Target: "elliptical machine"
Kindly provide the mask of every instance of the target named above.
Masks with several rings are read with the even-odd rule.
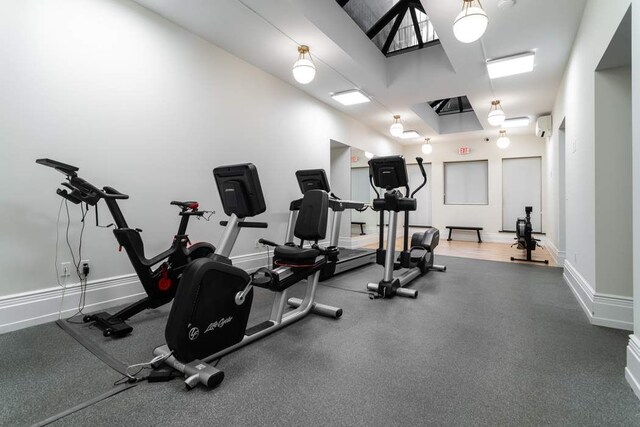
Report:
[[[525,218],[518,218],[516,222],[516,242],[510,246],[517,246],[517,249],[526,250],[526,258],[519,258],[511,257],[511,261],[520,261],[549,264],[549,260],[536,260],[532,259],[532,251],[536,249],[536,247],[541,247],[538,242],[541,240],[532,237],[532,226],[530,217],[533,207],[531,206],[525,206]]]
[[[414,195],[427,184],[427,177],[423,164],[423,158],[416,157],[424,182],[410,194],[406,164],[403,156],[387,156],[369,159],[369,175],[371,185],[378,196],[373,202],[373,211],[380,211],[379,246],[376,253],[376,262],[384,267],[384,279],[378,283],[371,283],[367,285],[368,290],[375,291],[379,297],[391,298],[395,295],[412,298],[417,298],[418,290],[405,288],[411,281],[431,270],[446,271],[446,266],[434,265],[434,250],[439,242],[439,230],[432,227],[423,232],[417,232],[412,235],[411,248],[408,247],[409,220],[409,212],[417,210],[417,202]],[[399,212],[404,212],[403,249],[397,261],[395,253],[397,222]],[[384,212],[389,212],[389,219],[386,250],[384,246]],[[394,277],[394,271],[400,269],[408,269],[398,277]],[[377,188],[382,188],[386,190],[384,198],[380,198]],[[397,189],[404,186],[405,190],[404,195]]]
[[[125,321],[145,309],[157,308],[171,301],[176,292],[184,269],[192,260],[214,256],[215,247],[209,243],[201,242],[191,245],[187,233],[188,220],[193,216],[202,217],[206,211],[200,211],[198,201],[173,201],[169,204],[179,206],[181,219],[180,224],[169,249],[149,259],[145,257],[143,241],[141,237],[142,230],[129,228],[117,201],[130,198],[111,187],[106,186],[100,190],[77,175],[79,168],[46,158],[36,160],[36,163],[53,168],[66,176],[67,182],[60,184],[68,189],[59,189],[55,192],[65,199],[75,204],[84,203],[88,206],[96,206],[101,199],[104,200],[113,218],[115,225],[113,232],[120,246],[120,250],[124,248],[135,271],[147,295],[146,297],[113,314],[102,312],[84,316],[83,322],[91,322],[102,331],[104,336],[123,337],[134,329]],[[98,225],[98,216],[96,207],[96,225]],[[159,264],[157,268],[151,268]]]
[[[342,309],[314,302],[321,271],[329,259],[337,255],[335,248],[322,248],[316,243],[325,237],[329,203],[327,192],[312,189],[303,196],[294,233],[300,240],[299,246],[292,243],[281,245],[261,239],[261,243],[274,246],[274,268],[262,268],[251,275],[222,258],[196,260],[186,268],[167,321],[165,336],[167,344],[156,348],[153,353],[166,364],[185,375],[186,389],[191,389],[200,383],[208,387],[215,387],[224,379],[224,373],[208,363],[297,321],[311,312],[332,318],[341,318]],[[244,217],[264,212],[266,208],[256,168],[252,163],[215,168],[214,173],[225,212],[232,217],[226,224],[225,236],[235,242]],[[274,299],[269,319],[247,328],[255,286],[274,292]],[[287,298],[287,289],[305,278],[307,283],[303,299]],[[314,242],[310,248],[304,248],[304,241]],[[285,312],[286,304],[294,308]]]

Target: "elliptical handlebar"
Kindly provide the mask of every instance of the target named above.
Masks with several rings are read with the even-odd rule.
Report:
[[[421,173],[423,177],[423,183],[415,190],[412,192],[410,197],[413,198],[416,193],[424,187],[427,183],[427,175],[423,165],[423,159],[420,157],[416,157],[416,160],[420,169]]]
[[[374,184],[373,180],[373,176],[371,173],[371,169],[369,173],[369,178],[370,184],[376,194],[376,197],[379,198],[380,198],[380,195],[375,185]]]

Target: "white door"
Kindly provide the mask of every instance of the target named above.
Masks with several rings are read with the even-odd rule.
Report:
[[[515,225],[518,218],[525,217],[525,206],[532,206],[531,221],[534,232],[541,232],[541,157],[532,157],[530,158],[525,158],[503,159],[502,166],[503,194],[503,230],[508,231],[515,231]]]
[[[431,177],[431,163],[423,164],[423,165],[427,174],[427,184],[414,196],[417,200],[417,211],[410,212],[410,226],[432,226],[432,194],[431,190],[432,186]],[[408,164],[407,168],[409,176],[409,185],[412,193],[423,183],[423,177],[417,164]]]

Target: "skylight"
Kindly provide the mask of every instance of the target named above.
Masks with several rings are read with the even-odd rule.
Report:
[[[459,96],[450,98],[440,99],[428,102],[429,106],[440,116],[469,112],[474,111],[467,97],[465,96]]]
[[[438,37],[428,17],[425,12],[420,0],[335,0],[386,56],[390,56],[439,43]]]

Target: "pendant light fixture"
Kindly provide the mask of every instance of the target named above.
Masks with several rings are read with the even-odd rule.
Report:
[[[510,140],[506,135],[506,130],[500,130],[500,137],[497,139],[496,144],[500,149],[506,149],[510,144]]]
[[[490,125],[495,126],[500,126],[505,120],[506,116],[502,108],[499,100],[495,100],[491,102],[491,107],[490,111],[488,115],[488,121]]]
[[[390,127],[390,132],[392,136],[398,137],[403,134],[404,129],[400,119],[400,115],[395,115],[393,116],[394,120],[391,126]]]
[[[294,63],[292,71],[294,77],[296,81],[302,84],[308,84],[314,79],[316,71],[315,66],[313,62],[309,51],[309,47],[305,45],[298,46],[299,53],[298,60]]]
[[[426,155],[431,154],[433,151],[433,146],[431,145],[430,138],[426,138],[424,143],[421,148],[422,148],[422,152]]]
[[[462,43],[471,43],[477,40],[483,35],[487,28],[489,19],[480,2],[480,0],[463,0],[462,10],[457,16],[453,25],[454,36]]]

